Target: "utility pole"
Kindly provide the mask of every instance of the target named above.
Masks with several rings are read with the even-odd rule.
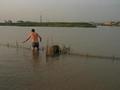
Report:
[[[40,23],[42,23],[42,15],[40,15]]]

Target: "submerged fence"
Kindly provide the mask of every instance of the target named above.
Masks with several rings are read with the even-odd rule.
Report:
[[[98,55],[87,54],[77,53],[70,53],[70,55],[79,56],[84,57],[93,58],[106,59],[119,60],[120,60],[120,57],[114,56],[110,56]]]
[[[2,46],[10,48],[17,48],[26,49],[30,50],[32,48],[27,46],[26,46],[17,42],[13,43],[12,43],[6,42],[8,43],[0,43],[0,46]]]
[[[72,52],[72,48],[68,47],[67,48],[64,44],[64,47],[60,47],[61,51],[60,54],[63,55],[63,54],[66,55],[67,54],[68,55],[77,56],[84,57],[93,58],[106,59],[119,60],[120,60],[120,57],[114,56],[110,56],[98,55],[94,55],[86,53],[87,54],[82,53],[78,53]],[[2,46],[6,47],[11,48],[24,49],[31,50],[31,46],[25,46],[24,44],[16,42],[15,43],[11,43],[7,42],[9,43],[0,43],[0,46]],[[45,46],[44,46],[44,51],[48,52],[47,51],[46,49],[48,48]],[[59,45],[58,44],[58,46],[59,46]]]

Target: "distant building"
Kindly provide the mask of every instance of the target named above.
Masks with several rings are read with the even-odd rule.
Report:
[[[120,26],[120,22],[110,21],[108,22],[103,23],[103,26]]]
[[[106,26],[112,26],[113,25],[113,21],[107,21],[109,22],[104,22],[103,25]]]

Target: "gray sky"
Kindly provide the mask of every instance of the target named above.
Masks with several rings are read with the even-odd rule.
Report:
[[[97,21],[97,22],[99,21],[120,20],[120,0],[0,0],[0,21],[2,21],[10,19],[15,21],[20,20],[26,20],[35,21],[39,21],[39,18],[41,14],[43,17],[43,21]]]

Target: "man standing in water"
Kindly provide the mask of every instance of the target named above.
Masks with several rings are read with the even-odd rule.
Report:
[[[35,32],[35,29],[32,29],[30,34],[28,38],[24,41],[23,42],[23,43],[27,42],[30,38],[31,39],[33,52],[34,51],[36,47],[39,52],[39,39],[41,43],[42,39],[39,34]]]

